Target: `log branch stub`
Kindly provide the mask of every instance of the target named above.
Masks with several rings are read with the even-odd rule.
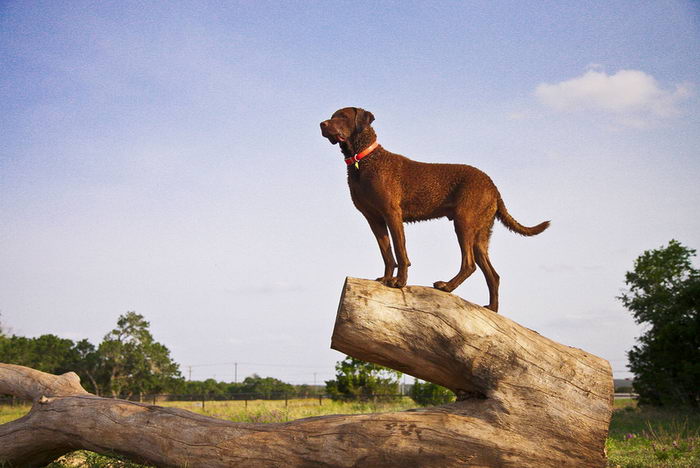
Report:
[[[60,375],[53,375],[22,366],[7,364],[0,364],[2,375],[0,382],[0,395],[4,394],[13,395],[21,399],[35,402],[44,397],[78,395],[89,393],[80,385],[80,378],[76,373],[70,372]]]
[[[102,453],[119,453],[137,461],[165,467],[406,467],[604,467],[604,444],[612,409],[612,378],[608,362],[584,352],[553,342],[495,313],[433,288],[411,287],[393,290],[373,281],[348,278],[344,286],[332,339],[332,347],[360,359],[375,362],[448,387],[463,400],[449,405],[391,413],[323,416],[276,424],[238,423],[202,416],[184,410],[98,397],[83,390],[75,373],[56,376],[19,366],[0,364],[0,394],[11,394],[35,402],[29,415],[0,426],[0,465],[29,467],[41,466],[70,451],[84,449]]]

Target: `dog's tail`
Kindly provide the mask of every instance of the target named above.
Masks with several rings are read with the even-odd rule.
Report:
[[[497,208],[496,217],[510,230],[524,236],[533,236],[540,233],[549,227],[551,221],[546,221],[532,227],[527,227],[520,224],[509,214],[501,197],[499,196],[497,204]]]

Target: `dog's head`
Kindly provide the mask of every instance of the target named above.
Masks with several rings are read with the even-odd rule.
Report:
[[[354,137],[358,136],[366,128],[374,121],[374,117],[372,113],[363,109],[354,107],[348,107],[339,110],[334,113],[329,120],[325,120],[320,124],[322,136],[326,137],[333,145],[340,143],[341,147],[354,147]]]

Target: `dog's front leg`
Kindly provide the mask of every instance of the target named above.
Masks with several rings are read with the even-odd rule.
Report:
[[[399,288],[404,287],[407,282],[408,268],[410,265],[406,250],[402,214],[400,208],[395,207],[386,214],[385,220],[390,232],[398,265],[397,276],[385,283],[388,286]]]
[[[393,274],[396,267],[396,262],[393,255],[387,226],[384,220],[381,216],[363,212],[378,243],[384,264],[385,267],[383,276],[376,279],[386,285],[393,279]]]

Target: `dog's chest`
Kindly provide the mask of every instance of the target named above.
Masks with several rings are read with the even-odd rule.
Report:
[[[381,167],[374,166],[357,169],[353,167],[349,168],[348,177],[348,182],[352,198],[355,202],[368,207],[379,208],[385,206],[390,198],[397,195],[393,186],[395,181],[387,180],[386,174]]]

